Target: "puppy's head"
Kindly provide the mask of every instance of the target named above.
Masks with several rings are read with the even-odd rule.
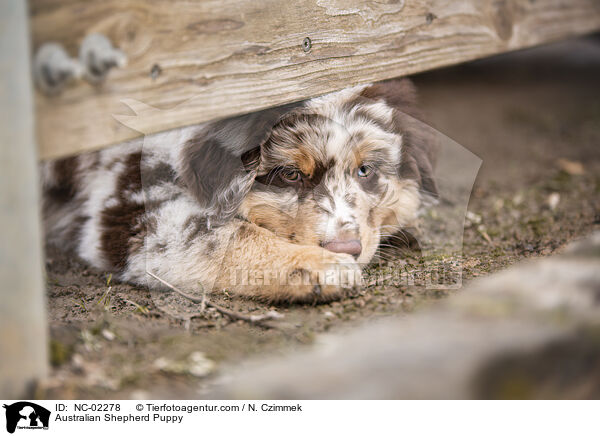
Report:
[[[406,114],[415,115],[414,89],[408,80],[404,79],[367,86],[361,86],[307,101],[300,106],[290,107],[270,118],[271,128],[255,128],[248,125],[253,133],[262,132],[259,140],[236,147],[240,159],[232,155],[228,161],[235,162],[233,182],[227,182],[224,191],[241,193],[234,202],[236,213],[294,243],[308,245],[319,245],[329,250],[354,255],[359,262],[368,262],[373,256],[382,237],[395,233],[415,219],[425,191],[435,196],[436,192],[431,170],[432,152],[429,141],[421,136]],[[227,165],[220,165],[222,171]]]

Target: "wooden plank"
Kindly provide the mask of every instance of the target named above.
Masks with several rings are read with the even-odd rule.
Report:
[[[47,350],[47,321],[45,312],[44,283],[42,272],[41,234],[36,150],[34,140],[33,105],[33,95],[31,87],[29,58],[22,55],[29,51],[28,29],[26,3],[21,0],[1,0],[0,5],[0,127],[0,399],[32,397],[35,382],[46,375],[48,367]]]
[[[107,82],[96,88],[84,82],[71,87],[58,97],[49,98],[38,94],[36,102],[40,155],[47,158],[94,149],[149,133],[247,112],[312,97],[355,84],[395,77],[585,33],[600,29],[600,0],[394,0],[365,2],[358,0],[300,0],[292,2],[273,0],[105,0],[101,2],[82,0],[31,0],[31,7],[34,47],[51,40],[61,42],[74,56],[85,34],[101,31],[128,55],[129,63],[124,69],[111,72]],[[157,110],[143,110],[136,118],[122,118],[133,130],[113,118],[115,114],[131,115],[122,99],[144,102]],[[313,46],[306,52],[302,42],[309,37]]]

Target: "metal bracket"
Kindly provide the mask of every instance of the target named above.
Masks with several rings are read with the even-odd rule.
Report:
[[[98,33],[88,34],[80,46],[79,55],[79,61],[84,68],[84,76],[87,81],[93,84],[98,84],[104,81],[108,73],[112,68],[116,67],[123,68],[127,63],[127,58],[124,52],[114,47],[107,37]]]
[[[77,60],[70,57],[63,47],[57,43],[52,42],[44,44],[38,49],[33,62],[33,72],[36,85],[41,91],[49,95],[56,95],[72,80],[81,78],[83,72],[83,68]]]

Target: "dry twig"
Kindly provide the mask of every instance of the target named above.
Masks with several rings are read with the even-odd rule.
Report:
[[[206,292],[201,299],[186,293],[149,271],[145,271],[149,275],[180,295],[185,298],[195,303],[199,303],[212,308],[234,320],[238,320],[271,328],[273,326],[264,322],[275,319],[279,319],[284,316],[279,313],[274,311],[270,311],[265,314],[259,315],[247,315],[227,309],[212,302],[206,298]]]

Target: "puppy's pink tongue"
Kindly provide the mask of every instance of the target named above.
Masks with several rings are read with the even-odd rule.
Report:
[[[345,253],[353,255],[360,255],[362,248],[361,244],[359,240],[334,240],[327,243],[323,246],[327,250],[338,253]]]

